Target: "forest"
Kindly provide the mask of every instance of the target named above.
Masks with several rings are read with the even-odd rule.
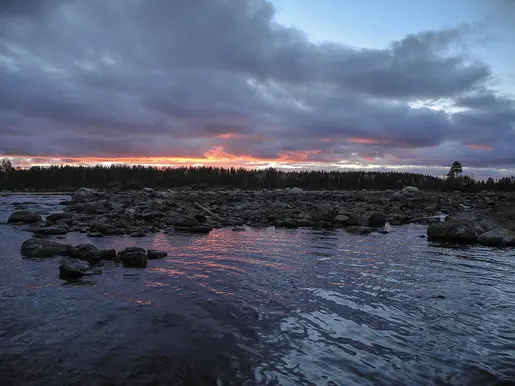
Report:
[[[515,176],[495,180],[491,178],[486,181],[475,180],[467,176],[461,176],[461,164],[457,170],[454,164],[446,178],[420,174],[390,171],[386,172],[370,171],[287,171],[271,168],[260,170],[252,170],[241,168],[195,167],[181,167],[175,168],[119,165],[105,166],[52,166],[46,167],[34,166],[26,169],[13,167],[5,158],[0,164],[0,190],[59,191],[68,191],[83,187],[119,190],[139,189],[144,187],[161,188],[180,188],[203,189],[212,188],[273,189],[291,187],[319,190],[350,190],[367,189],[371,190],[398,189],[408,186],[414,186],[426,190],[458,190],[471,192],[484,190],[499,191],[515,191]]]

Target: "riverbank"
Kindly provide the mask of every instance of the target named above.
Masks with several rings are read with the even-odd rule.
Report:
[[[298,188],[275,190],[248,191],[232,190],[202,191],[159,191],[149,188],[131,191],[109,192],[82,188],[73,193],[70,201],[64,202],[65,212],[50,215],[45,219],[25,213],[23,203],[15,204],[14,213],[8,222],[28,224],[28,228],[37,235],[61,235],[70,232],[80,232],[92,237],[116,235],[127,235],[138,237],[162,231],[171,232],[209,233],[212,229],[230,226],[237,230],[243,230],[247,227],[263,227],[270,226],[292,228],[304,227],[317,228],[342,228],[352,233],[365,234],[373,232],[387,233],[390,226],[414,223],[437,223],[429,227],[428,235],[431,240],[478,242],[481,234],[494,230],[503,229],[502,234],[509,235],[500,242],[488,240],[486,245],[515,245],[515,235],[511,241],[512,233],[515,229],[515,194],[486,192],[476,193],[422,191],[414,187],[407,187],[399,191],[305,191]],[[448,229],[450,224],[462,228],[467,220],[467,238],[454,235],[455,229]],[[446,228],[442,228],[441,221],[446,217],[451,220],[445,222]],[[469,228],[473,229],[474,237],[469,236]],[[432,232],[438,227],[439,232]]]

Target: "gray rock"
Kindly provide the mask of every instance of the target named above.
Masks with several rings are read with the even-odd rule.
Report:
[[[87,274],[91,271],[91,266],[88,262],[81,260],[73,258],[63,258],[60,262],[59,268],[61,279],[76,279],[81,277]]]
[[[81,244],[72,248],[71,255],[73,258],[90,262],[97,262],[101,260],[101,256],[100,251],[98,248],[91,244]]]
[[[377,228],[385,226],[386,220],[385,216],[381,213],[375,212],[370,215],[368,219],[368,226]]]
[[[418,193],[420,189],[414,186],[407,186],[402,189],[403,194],[404,193],[410,193],[408,194]]]
[[[346,225],[350,219],[350,217],[346,215],[340,214],[336,216],[335,217],[333,220],[333,224],[336,225]]]
[[[350,233],[362,235],[369,234],[372,232],[372,229],[368,227],[362,226],[349,226],[345,228],[346,231]]]
[[[128,247],[124,250],[119,252],[118,257],[122,260],[124,267],[131,268],[144,268],[147,266],[148,258],[146,250],[142,248],[136,247]]]
[[[67,256],[70,254],[71,246],[60,243],[42,239],[32,238],[27,240],[22,244],[21,249],[21,256],[28,258],[51,257],[60,256]]]
[[[36,233],[42,235],[63,235],[67,233],[68,233],[68,226],[64,225],[50,225],[52,226],[48,226],[42,227],[36,230]]]
[[[100,252],[100,256],[101,260],[109,260],[107,261],[117,260],[117,253],[115,249],[111,249],[107,250],[101,250]]]
[[[18,211],[11,214],[8,219],[8,223],[23,224],[30,224],[40,222],[42,221],[42,217],[39,214],[27,211]]]
[[[46,223],[49,224],[53,224],[59,222],[68,222],[72,220],[74,216],[74,214],[67,212],[63,212],[61,213],[55,213],[51,214],[46,217]]]
[[[143,192],[148,193],[155,193],[155,190],[153,188],[145,187],[144,189],[143,187]]]
[[[209,233],[212,229],[210,226],[206,225],[196,225],[198,226],[193,226],[189,228],[189,232],[191,233],[198,234],[205,234]]]
[[[296,187],[294,187],[289,190],[290,195],[291,194],[304,194],[304,190],[300,188]]]
[[[96,192],[94,189],[91,189],[83,187],[75,191],[72,195],[72,200],[75,201],[84,201],[90,199],[94,196],[95,196]]]
[[[147,252],[147,256],[149,260],[158,259],[166,257],[169,254],[165,251],[149,249]]]
[[[481,234],[478,238],[478,242],[484,245],[495,246],[500,246],[498,247],[507,246],[515,246],[515,232],[511,230],[504,228],[496,228]]]
[[[427,231],[428,241],[443,241],[468,244],[477,242],[479,235],[483,233],[483,230],[480,225],[469,219],[451,219],[451,220],[430,224]]]

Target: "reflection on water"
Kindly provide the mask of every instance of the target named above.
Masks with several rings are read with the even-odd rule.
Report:
[[[268,228],[234,232],[230,229],[219,229],[208,235],[158,234],[138,239],[126,237],[87,238],[84,234],[67,234],[64,241],[75,244],[87,241],[105,249],[138,246],[168,251],[168,258],[150,261],[147,269],[126,269],[114,263],[105,264],[102,275],[91,277],[73,286],[58,279],[58,259],[22,260],[19,254],[20,244],[31,235],[18,228],[0,224],[0,385],[12,385],[213,384],[313,385],[484,384],[515,381],[515,257],[512,250],[494,250],[486,247],[442,248],[417,236],[426,232],[423,226],[396,228],[388,235],[357,236],[330,230],[276,230]],[[12,202],[34,201],[25,207],[45,214],[61,210],[57,204],[66,197],[52,196],[0,197],[0,222],[4,222],[14,207]]]

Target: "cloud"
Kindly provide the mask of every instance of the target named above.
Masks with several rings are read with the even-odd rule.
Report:
[[[513,166],[515,110],[514,100],[496,93],[490,86],[493,75],[490,66],[480,61],[472,60],[463,43],[473,31],[467,25],[448,30],[413,33],[383,49],[358,49],[332,43],[314,44],[301,31],[279,25],[274,21],[275,11],[271,3],[263,0],[228,0],[152,1],[134,0],[4,1],[0,6],[0,154],[22,157],[51,157],[55,159],[134,159],[144,157],[162,162],[181,158],[194,160],[222,158],[229,162],[298,162],[333,165],[351,162],[387,165],[447,165],[457,158],[478,166]],[[444,102],[455,109],[444,109]]]

